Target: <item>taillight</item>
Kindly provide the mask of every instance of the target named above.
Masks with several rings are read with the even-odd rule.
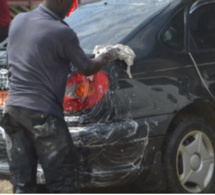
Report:
[[[86,109],[92,107],[98,103],[104,96],[106,92],[108,89],[109,82],[108,77],[104,72],[100,71],[93,75],[88,77],[84,76],[82,73],[78,72],[75,73],[68,78],[64,100],[63,106],[64,108],[64,112],[71,113],[71,112],[75,112]]]

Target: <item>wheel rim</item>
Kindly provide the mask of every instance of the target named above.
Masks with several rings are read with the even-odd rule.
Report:
[[[180,182],[183,188],[187,191],[193,193],[202,192],[208,185],[213,175],[214,167],[214,150],[211,142],[207,135],[200,131],[196,130],[186,134],[180,143],[177,153],[176,160],[177,175]]]

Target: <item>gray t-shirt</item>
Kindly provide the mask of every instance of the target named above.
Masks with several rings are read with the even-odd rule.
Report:
[[[8,49],[8,56],[9,72],[10,88],[6,105],[9,106],[17,106],[44,112],[61,117],[63,117],[63,110],[62,106],[66,83],[68,74],[70,73],[70,61],[79,71],[84,72],[90,64],[90,60],[79,46],[79,41],[76,34],[67,24],[51,11],[42,5],[41,5],[32,12],[19,14],[11,23],[9,34]]]

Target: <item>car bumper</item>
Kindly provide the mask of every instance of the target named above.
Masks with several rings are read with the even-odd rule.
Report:
[[[155,117],[152,121],[152,118],[148,119],[147,118],[138,120],[129,120],[122,122],[116,122],[101,124],[102,123],[79,126],[74,126],[68,123],[70,132],[75,146],[79,152],[80,156],[80,178],[82,187],[105,187],[119,185],[133,182],[141,177],[141,181],[147,179],[149,175],[141,176],[149,167],[155,166],[157,161],[154,160],[156,155],[160,150],[162,144],[163,136],[159,135],[160,131],[156,131],[160,124],[169,118],[165,117]],[[9,176],[9,171],[6,159],[4,136],[3,129],[0,137],[0,142],[1,146],[0,151],[1,156],[0,161],[0,175]],[[40,166],[38,168],[38,183],[45,183],[43,172]]]

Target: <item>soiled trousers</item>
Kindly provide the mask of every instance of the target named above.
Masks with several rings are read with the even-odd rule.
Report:
[[[55,116],[49,115],[42,112],[34,111],[18,107],[6,107],[4,113],[1,125],[4,129],[6,134],[6,142],[11,179],[11,183],[13,184],[13,189],[14,193],[39,193],[36,176],[37,170],[37,166],[38,160],[43,169],[45,177],[47,190],[51,193],[78,193],[79,191],[78,156],[73,144],[68,128],[64,120]]]

